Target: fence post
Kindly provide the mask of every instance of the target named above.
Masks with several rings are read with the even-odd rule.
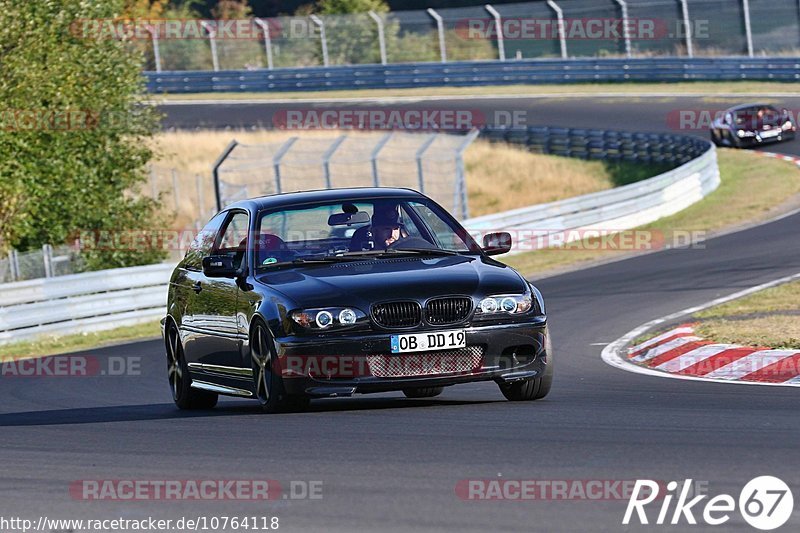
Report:
[[[373,149],[370,156],[371,160],[373,183],[374,187],[379,187],[380,184],[377,159],[380,152],[393,136],[394,132],[390,131],[383,136],[378,142]]]
[[[687,49],[687,54],[689,58],[693,58],[694,54],[693,50],[692,33],[691,21],[689,17],[688,0],[680,0],[682,7],[682,16],[684,25],[685,37],[685,42]]]
[[[383,20],[380,17],[380,16],[373,11],[369,11],[368,14],[377,25],[378,33],[379,46],[381,61],[382,66],[387,64],[387,58],[385,37]]]
[[[173,189],[173,196],[176,213],[179,211],[179,188],[178,181],[177,172],[175,168],[171,169],[171,173]]]
[[[146,30],[150,33],[152,42],[153,50],[156,72],[161,72],[162,69],[158,36],[158,31],[151,25],[148,24],[144,26]]]
[[[259,18],[255,18],[254,21],[262,30],[264,37],[264,43],[267,61],[267,68],[271,70],[273,69],[273,58],[271,38],[269,24],[263,20]]]
[[[221,211],[223,207],[221,193],[221,187],[219,175],[219,170],[221,166],[238,144],[238,143],[234,138],[216,160],[212,168],[212,173],[215,191],[217,211]]]
[[[465,151],[479,135],[480,131],[474,127],[466,136],[464,140],[457,149],[456,154],[456,182],[454,207],[460,204],[460,209],[462,220],[469,219],[468,197],[466,187],[466,180],[463,157]]]
[[[212,25],[206,21],[202,21],[201,25],[208,33],[211,50],[213,70],[218,71],[220,70],[219,66],[218,53],[216,43],[216,31]]]
[[[562,59],[567,59],[568,57],[567,45],[566,41],[564,17],[562,9],[558,6],[554,0],[547,0],[548,6],[556,13],[557,19],[557,28],[559,39],[561,55]]]
[[[445,38],[444,30],[443,21],[442,17],[432,8],[428,8],[427,12],[435,21],[437,25],[439,42],[441,60],[442,64],[447,62],[447,58]]]
[[[44,244],[42,247],[42,255],[43,263],[45,274],[45,278],[49,278],[53,277],[52,266],[52,252],[50,244]]]
[[[327,41],[324,22],[316,15],[312,14],[310,18],[315,25],[317,25],[320,31],[320,37],[322,50],[323,60],[323,65],[328,68],[329,64],[329,58],[327,45]]]
[[[631,58],[631,42],[629,29],[628,24],[629,19],[628,14],[627,4],[625,0],[615,0],[620,7],[622,15],[623,33],[625,49],[626,53],[626,57]]]
[[[347,137],[346,133],[334,140],[330,147],[324,152],[322,157],[323,161],[323,167],[325,183],[327,189],[331,189],[332,185],[330,173],[330,160],[338,148]]]
[[[20,272],[18,254],[16,250],[11,248],[8,255],[9,259],[9,267],[10,271],[11,281],[18,281],[20,278]]]
[[[754,52],[752,34],[750,12],[749,4],[749,0],[742,0],[743,9],[744,15],[745,29],[747,45],[747,50],[749,58],[754,56]]]
[[[418,177],[419,192],[424,193],[424,173],[422,159],[427,150],[436,139],[438,135],[433,132],[423,143],[417,151],[415,157],[417,165]]]
[[[497,34],[498,53],[500,61],[505,61],[505,53],[502,20],[500,13],[490,4],[486,4],[484,7],[490,15],[494,18]]]
[[[288,139],[279,149],[274,156],[273,161],[273,166],[275,174],[275,183],[276,193],[282,193],[281,177],[280,166],[282,158],[286,155],[293,145],[299,138],[295,136]]]

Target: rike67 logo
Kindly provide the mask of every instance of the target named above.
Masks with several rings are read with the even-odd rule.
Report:
[[[727,523],[737,509],[747,523],[753,527],[763,531],[773,530],[785,524],[791,516],[793,509],[793,495],[788,485],[780,479],[772,476],[760,476],[749,481],[740,492],[737,503],[733,496],[726,494],[717,495],[705,501],[708,495],[689,495],[693,485],[692,479],[686,479],[681,487],[677,481],[670,481],[666,486],[666,495],[660,494],[658,482],[651,480],[637,480],[621,524],[628,525],[635,516],[640,524],[676,525],[683,523],[693,525],[698,524],[698,515],[706,525],[721,525]],[[648,516],[646,506],[660,499],[660,506],[656,503]],[[658,513],[654,521],[652,512],[657,508]]]

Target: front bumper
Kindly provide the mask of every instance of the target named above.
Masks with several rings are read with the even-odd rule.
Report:
[[[417,373],[380,378],[374,374],[370,363],[376,355],[390,362],[403,357],[424,361],[428,358],[434,359],[444,352],[418,352],[411,354],[391,354],[390,337],[394,332],[372,332],[360,335],[327,337],[288,337],[276,339],[276,351],[287,394],[305,394],[318,397],[347,396],[357,393],[368,393],[394,391],[410,388],[442,386],[481,381],[511,382],[543,375],[552,361],[546,317],[540,316],[523,323],[443,328],[439,330],[465,329],[467,347],[479,347],[482,355],[478,364],[469,369],[449,372]]]

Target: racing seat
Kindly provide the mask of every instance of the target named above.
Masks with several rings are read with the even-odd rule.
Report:
[[[288,248],[284,240],[276,235],[267,233],[263,233],[258,235],[255,241],[254,246],[256,265],[262,265],[267,259],[274,259],[278,261],[285,261],[294,258],[296,254]]]

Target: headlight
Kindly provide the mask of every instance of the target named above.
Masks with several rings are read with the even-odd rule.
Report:
[[[513,315],[525,313],[531,309],[532,305],[532,299],[530,294],[522,295],[496,295],[487,297],[482,299],[476,311],[476,318],[487,316],[496,316],[504,314],[511,314]]]
[[[741,138],[746,137],[753,137],[757,134],[756,133],[749,131],[741,130],[737,130],[737,136]]]
[[[294,311],[290,315],[293,321],[298,325],[302,327],[313,331],[333,329],[339,327],[348,327],[356,325],[361,319],[365,319],[366,315],[361,311],[355,308],[350,307],[344,308],[334,308],[308,309]]]
[[[782,125],[781,129],[784,131],[792,130],[793,129],[793,125],[791,121],[789,120],[788,120]]]

